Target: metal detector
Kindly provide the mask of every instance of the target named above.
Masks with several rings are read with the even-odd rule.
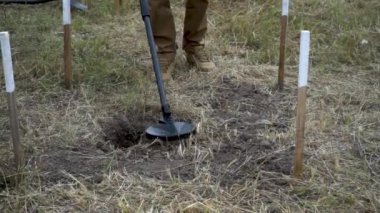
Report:
[[[195,134],[196,130],[195,126],[189,122],[184,122],[174,121],[171,115],[170,107],[167,99],[164,87],[164,83],[162,77],[161,71],[153,35],[150,18],[149,6],[147,0],[140,0],[141,14],[144,22],[151,55],[152,58],[153,68],[155,75],[162,109],[163,119],[159,121],[159,123],[151,126],[146,129],[146,136],[151,139],[159,138],[165,140],[175,140],[187,138],[192,134]]]

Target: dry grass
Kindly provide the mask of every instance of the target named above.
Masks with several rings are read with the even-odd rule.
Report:
[[[184,160],[177,168],[191,167],[193,178],[185,179],[174,169],[165,170],[166,178],[161,179],[128,170],[131,162],[120,160],[147,148],[151,145],[143,142],[129,149],[110,149],[109,153],[91,148],[104,141],[105,134],[101,121],[107,121],[118,115],[158,113],[156,89],[147,73],[149,60],[143,27],[136,2],[128,1],[121,17],[112,17],[112,5],[107,2],[95,1],[95,7],[88,14],[74,13],[74,68],[77,80],[75,91],[62,90],[62,41],[60,21],[60,8],[57,2],[38,6],[0,6],[0,31],[10,31],[15,64],[18,104],[22,138],[28,158],[24,184],[16,189],[7,180],[13,175],[6,102],[4,95],[0,97],[0,169],[3,179],[0,183],[0,212],[306,212],[376,212],[380,210],[380,134],[380,69],[379,54],[380,22],[378,13],[380,5],[377,1],[307,1],[295,0],[291,7],[289,20],[287,86],[283,94],[273,90],[276,80],[280,6],[277,1],[238,1],[216,0],[210,5],[209,30],[206,42],[218,67],[217,71],[207,74],[201,74],[187,68],[184,57],[179,53],[176,78],[168,87],[169,96],[175,115],[198,122],[200,133],[191,140],[192,146],[179,145],[162,152],[172,161]],[[257,126],[257,131],[252,132],[252,143],[267,141],[275,147],[271,151],[233,158],[226,165],[226,170],[244,176],[235,176],[234,182],[224,185],[214,174],[219,152],[213,149],[227,144],[240,145],[236,135],[242,134],[231,119],[215,113],[214,100],[218,99],[225,77],[237,85],[254,85],[259,94],[267,98],[268,106],[262,109],[265,119],[254,120],[241,126]],[[262,165],[269,161],[284,160],[280,155],[293,147],[298,37],[299,29],[310,29],[312,33],[312,59],[306,131],[306,165],[304,178],[297,181],[280,171],[267,170]],[[184,14],[182,1],[173,1],[177,27],[181,30]],[[225,109],[234,116],[240,116],[238,109]],[[285,130],[274,126],[285,125]],[[99,173],[90,171],[99,167]]]

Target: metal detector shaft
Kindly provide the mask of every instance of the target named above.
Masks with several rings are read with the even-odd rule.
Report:
[[[150,49],[150,52],[152,57],[153,69],[155,73],[156,81],[158,88],[160,99],[162,109],[163,117],[165,121],[171,119],[171,116],[170,107],[168,103],[164,88],[164,83],[162,77],[160,66],[158,59],[158,56],[156,50],[156,46],[154,40],[151,24],[150,17],[149,8],[147,0],[140,0],[140,4],[142,17],[145,25],[147,37]]]

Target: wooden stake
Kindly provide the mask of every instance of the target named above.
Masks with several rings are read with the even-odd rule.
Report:
[[[72,58],[71,51],[71,26],[69,25],[64,25],[64,61],[65,79],[65,85],[66,89],[71,89],[72,87],[72,66],[71,62]]]
[[[19,128],[17,114],[15,93],[14,95],[15,88],[12,59],[9,36],[8,32],[0,32],[1,49],[3,62],[3,66],[5,78],[6,89],[8,100],[9,111],[11,131],[16,165],[18,172],[24,167],[24,155],[22,147],[20,141],[19,132]]]
[[[15,156],[15,160],[18,171],[24,167],[24,155],[20,140],[19,131],[19,126],[17,113],[15,93],[13,92],[11,93],[7,93],[9,110],[10,122],[12,133],[13,148]]]
[[[301,178],[303,171],[304,142],[305,123],[306,111],[306,92],[308,75],[309,63],[310,38],[310,31],[301,31],[300,57],[299,68],[298,91],[297,115],[296,124],[296,142],[294,160],[294,167],[293,176],[296,178]]]
[[[297,109],[296,130],[296,144],[295,148],[294,165],[294,175],[296,178],[300,178],[302,174],[303,170],[304,140],[305,121],[306,107],[306,87],[303,87],[298,89],[298,98]]]
[[[90,9],[92,5],[92,1],[90,0],[85,0],[85,3],[88,9]]]
[[[63,0],[63,20],[64,40],[64,63],[65,81],[64,79],[66,89],[72,89],[72,65],[71,40],[71,17],[70,4],[70,0]]]
[[[286,34],[287,30],[288,14],[289,0],[283,0],[282,5],[282,14],[280,22],[281,24],[280,43],[280,51],[279,62],[278,81],[278,87],[280,91],[282,91],[284,86],[285,60],[285,52]]]
[[[120,8],[122,4],[122,0],[114,0],[114,11],[115,15],[120,15]]]

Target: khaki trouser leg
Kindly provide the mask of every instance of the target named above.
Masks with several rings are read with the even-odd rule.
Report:
[[[208,0],[186,0],[186,12],[184,24],[184,28],[183,49],[187,49],[193,46],[199,46],[203,44],[201,43],[205,36],[207,29],[207,18],[206,13],[208,5]]]
[[[158,53],[175,53],[176,49],[176,45],[175,40],[176,34],[174,20],[172,12],[170,6],[170,0],[149,0],[150,7],[152,27],[155,41],[158,48]]]

